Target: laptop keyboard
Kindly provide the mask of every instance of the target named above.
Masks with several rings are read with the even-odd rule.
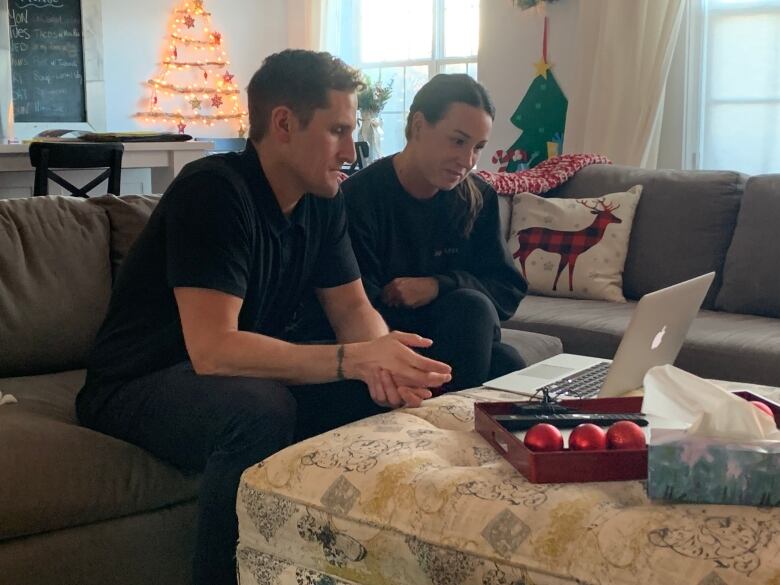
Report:
[[[542,394],[544,390],[548,390],[550,398],[557,399],[563,397],[564,395],[576,398],[591,398],[596,396],[603,384],[610,366],[612,362],[604,361],[596,364],[575,374],[571,377],[561,379],[538,389],[537,393]]]

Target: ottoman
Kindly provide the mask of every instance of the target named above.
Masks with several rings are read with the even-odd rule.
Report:
[[[643,481],[572,484],[530,484],[473,431],[474,400],[513,400],[513,396],[483,388],[440,396],[415,409],[401,409],[353,423],[285,449],[243,473],[237,506],[240,530],[237,558],[241,585],[536,585],[569,583],[673,585],[768,585],[780,582],[780,508],[700,505],[666,505],[648,501]]]

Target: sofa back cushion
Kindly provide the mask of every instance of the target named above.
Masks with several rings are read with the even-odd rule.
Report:
[[[161,195],[125,195],[118,197],[114,195],[107,195],[90,199],[90,203],[105,209],[108,215],[110,230],[110,257],[114,279],[122,262],[126,257],[132,245],[145,226]]]
[[[723,284],[716,300],[716,308],[731,312],[752,314],[780,318],[780,247],[778,243],[778,221],[780,217],[780,174],[752,176],[746,185],[734,235],[726,257],[723,278]]]
[[[72,197],[49,196],[20,199],[0,200],[0,376],[27,375],[82,367],[104,316],[110,295],[111,279],[109,256],[109,225],[106,213],[86,200]]]
[[[647,293],[711,271],[719,273],[702,306],[712,308],[720,286],[725,256],[735,227],[746,176],[729,171],[690,171],[650,170],[618,165],[592,165],[581,170],[569,181],[547,195],[554,197],[593,197],[624,190],[641,183],[643,189],[630,237],[623,283],[625,297],[636,300]]]

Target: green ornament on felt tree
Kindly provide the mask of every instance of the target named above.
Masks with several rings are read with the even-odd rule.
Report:
[[[558,0],[513,0],[513,5],[520,8],[523,10],[533,7],[541,3],[547,2],[550,3]]]

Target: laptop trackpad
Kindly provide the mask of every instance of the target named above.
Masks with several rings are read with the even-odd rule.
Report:
[[[536,364],[524,369],[519,373],[523,376],[525,376],[547,380],[558,378],[575,371],[575,368],[571,368],[556,366],[545,364]]]

